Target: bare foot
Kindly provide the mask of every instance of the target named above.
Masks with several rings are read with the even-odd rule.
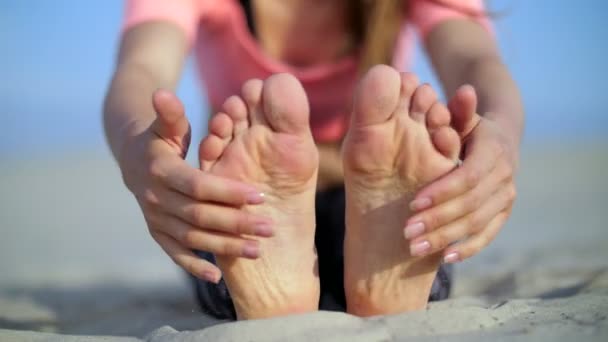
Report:
[[[256,259],[217,257],[218,265],[223,273],[239,319],[249,319],[269,317],[317,310],[319,297],[319,282],[317,270],[317,257],[314,243],[315,225],[314,203],[318,164],[318,154],[309,127],[309,115],[307,98],[299,82],[291,75],[280,74],[269,77],[266,81],[252,80],[244,84],[241,97],[233,96],[224,103],[223,112],[216,114],[210,123],[210,135],[202,142],[200,147],[201,167],[215,174],[240,180],[255,186],[264,192],[266,199],[263,205],[243,207],[246,211],[272,218],[275,234],[270,238],[259,239],[259,250],[252,248],[251,257],[260,256]]]
[[[436,94],[429,85],[418,86],[418,79],[412,74],[400,74],[388,66],[376,66],[362,79],[356,97],[350,128],[343,146],[346,196],[345,277],[345,289],[348,312],[361,316],[396,313],[424,308],[441,258],[438,253],[424,257],[413,257],[404,236],[404,223],[411,214],[408,205],[417,189],[445,174],[454,168],[460,148],[459,135],[449,126],[450,114],[446,107],[438,103]],[[417,250],[428,246],[416,246]]]

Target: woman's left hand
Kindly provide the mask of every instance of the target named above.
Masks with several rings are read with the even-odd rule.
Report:
[[[496,236],[510,215],[516,194],[514,179],[514,173],[517,166],[518,156],[517,144],[507,137],[499,125],[490,119],[482,118],[466,140],[463,164],[458,168],[420,190],[410,205],[415,214],[407,221],[406,236],[410,241],[410,250],[421,250],[412,246],[431,246],[417,256],[426,255],[443,250],[443,261],[450,263],[459,262],[476,254],[490,243]],[[407,227],[417,227],[412,230]]]

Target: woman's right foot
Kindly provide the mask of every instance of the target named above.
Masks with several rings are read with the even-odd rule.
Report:
[[[404,235],[404,225],[411,214],[408,206],[417,189],[447,173],[455,167],[460,149],[460,141],[457,133],[449,127],[450,115],[447,108],[437,102],[436,93],[427,85],[418,86],[418,81],[413,74],[400,74],[388,66],[376,66],[370,70],[360,83],[349,130],[343,145],[346,198],[346,229],[344,249],[345,285],[348,313],[364,316],[395,313],[423,308],[427,303],[432,283],[441,260],[439,253],[423,257],[414,256],[429,246],[421,244],[410,250]]]
[[[263,318],[317,310],[320,294],[316,252],[314,243],[315,229],[315,194],[318,164],[318,153],[309,128],[308,102],[302,86],[293,76],[285,74],[272,75],[267,81],[254,80],[244,83],[241,97],[233,96],[224,103],[224,112],[216,115],[210,122],[210,134],[200,145],[201,168],[206,171],[245,182],[254,186],[265,194],[265,204],[243,207],[244,210],[271,218],[274,226],[274,237],[258,239],[259,249],[252,248],[250,257],[259,257],[254,259],[222,257],[217,255],[218,265],[222,271],[239,319]]]

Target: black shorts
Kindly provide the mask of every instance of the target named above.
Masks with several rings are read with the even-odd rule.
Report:
[[[345,209],[345,200],[344,187],[338,188],[318,193],[316,197],[316,233],[315,240],[319,261],[319,271],[321,292],[319,310],[345,311],[346,307],[343,278],[343,244],[345,225],[344,213]],[[202,311],[219,319],[236,319],[236,313],[226,285],[223,279],[217,284],[215,284],[191,277],[196,294]],[[432,285],[429,301],[436,301],[445,299],[449,296],[452,274],[452,264],[443,264],[439,269],[436,277]],[[199,256],[215,264],[213,255],[206,252],[196,252]]]

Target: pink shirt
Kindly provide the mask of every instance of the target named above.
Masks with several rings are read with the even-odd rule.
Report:
[[[196,55],[200,74],[208,93],[208,98],[212,108],[219,108],[226,98],[240,92],[241,85],[247,80],[253,78],[265,79],[271,74],[281,72],[289,72],[300,80],[309,98],[311,113],[311,127],[315,140],[322,142],[336,141],[342,138],[347,127],[347,121],[357,76],[358,58],[354,55],[346,57],[337,62],[307,67],[294,67],[272,58],[265,54],[249,31],[243,9],[237,0],[127,0],[123,31],[138,24],[149,21],[168,21],[182,29]],[[413,32],[408,27],[414,27],[422,39],[437,25],[446,20],[458,18],[467,18],[469,12],[483,13],[483,0],[441,0],[446,5],[439,5],[429,0],[410,0],[408,15],[406,22],[411,25],[402,29],[393,64],[396,68],[404,70],[408,67],[414,43]],[[488,20],[479,16],[473,19],[478,21],[486,28],[491,29]],[[454,8],[466,10],[460,11]]]

